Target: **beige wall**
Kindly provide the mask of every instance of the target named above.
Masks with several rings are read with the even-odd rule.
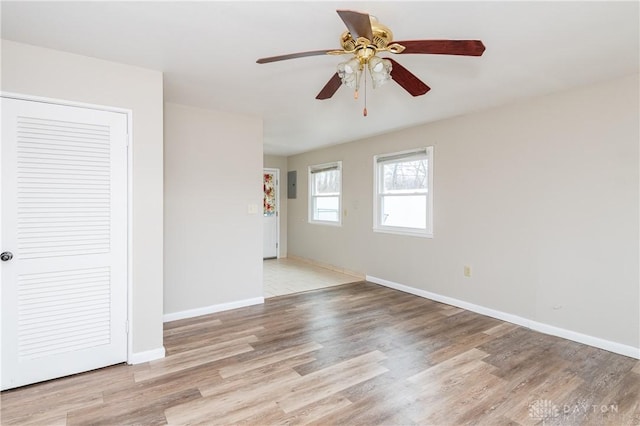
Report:
[[[280,218],[279,239],[279,256],[282,258],[287,257],[287,158],[282,156],[264,155],[263,158],[263,167],[279,169],[280,173],[279,187],[280,193],[280,209],[279,214]]]
[[[639,131],[638,74],[613,81],[538,98],[372,138],[289,157],[288,170],[298,170],[298,198],[288,202],[288,253],[305,257],[579,333],[640,348],[639,275]],[[372,155],[429,145],[434,145],[434,239],[372,233]],[[307,165],[343,160],[343,227],[307,224]],[[472,266],[472,278],[463,277],[463,265]]]
[[[162,72],[154,71],[3,40],[2,45],[2,91],[129,109],[133,111],[133,217],[132,221],[133,243],[133,306],[132,331],[134,353],[157,350],[162,348],[163,226],[163,105]]]
[[[263,296],[262,271],[262,199],[261,178],[263,158],[262,145],[262,122],[259,118],[165,103],[165,246],[165,314],[175,314],[259,297]],[[256,213],[248,214],[249,204],[256,207]]]

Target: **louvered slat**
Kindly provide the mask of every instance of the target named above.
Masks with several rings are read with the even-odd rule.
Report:
[[[33,274],[23,274],[18,277],[18,300],[19,304],[18,319],[18,349],[20,358],[31,359],[110,343],[110,307],[109,303],[110,285],[110,267],[100,267]]]
[[[104,126],[28,117],[17,117],[17,181],[18,257],[25,259],[108,253],[110,249],[110,135],[108,126]],[[21,274],[18,280],[18,349],[20,358],[32,359],[110,343],[110,271],[107,267],[34,274]]]
[[[110,248],[110,135],[108,126],[104,126],[28,117],[18,117],[17,132],[18,256],[23,259],[32,259],[44,257],[107,253]],[[82,229],[82,234],[73,234],[76,229]]]

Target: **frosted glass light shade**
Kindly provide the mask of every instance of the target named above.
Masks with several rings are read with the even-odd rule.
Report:
[[[361,72],[359,59],[354,58],[350,60],[350,61],[338,64],[337,70],[338,74],[341,79],[343,84],[351,88],[357,88],[359,84],[359,79]]]
[[[368,66],[372,80],[374,89],[384,84],[391,79],[391,75],[392,65],[388,59],[384,59],[374,56],[369,59]]]

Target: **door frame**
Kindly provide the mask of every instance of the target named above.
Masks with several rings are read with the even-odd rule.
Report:
[[[127,121],[127,135],[126,139],[127,145],[127,174],[126,178],[127,182],[127,253],[126,260],[127,264],[126,268],[127,274],[127,293],[126,308],[127,316],[126,320],[127,346],[127,364],[133,364],[133,334],[131,331],[133,328],[133,302],[132,262],[133,244],[132,222],[133,214],[133,184],[132,180],[133,172],[133,145],[132,110],[122,108],[64,100],[60,99],[30,95],[4,91],[0,91],[0,97],[5,98],[74,107],[119,113],[125,114]],[[0,224],[2,220],[1,197],[0,199]],[[2,239],[2,228],[0,225],[0,242]],[[0,185],[2,178],[0,173]]]
[[[263,167],[263,181],[265,172],[275,173],[276,181],[276,186],[275,184],[276,192],[276,250],[276,258],[279,259],[280,257],[280,168],[271,168]]]

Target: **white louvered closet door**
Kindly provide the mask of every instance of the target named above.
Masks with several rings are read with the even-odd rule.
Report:
[[[126,114],[2,97],[2,163],[1,251],[13,253],[13,259],[1,262],[2,345],[1,376],[3,390],[123,362],[127,357],[127,118]]]

